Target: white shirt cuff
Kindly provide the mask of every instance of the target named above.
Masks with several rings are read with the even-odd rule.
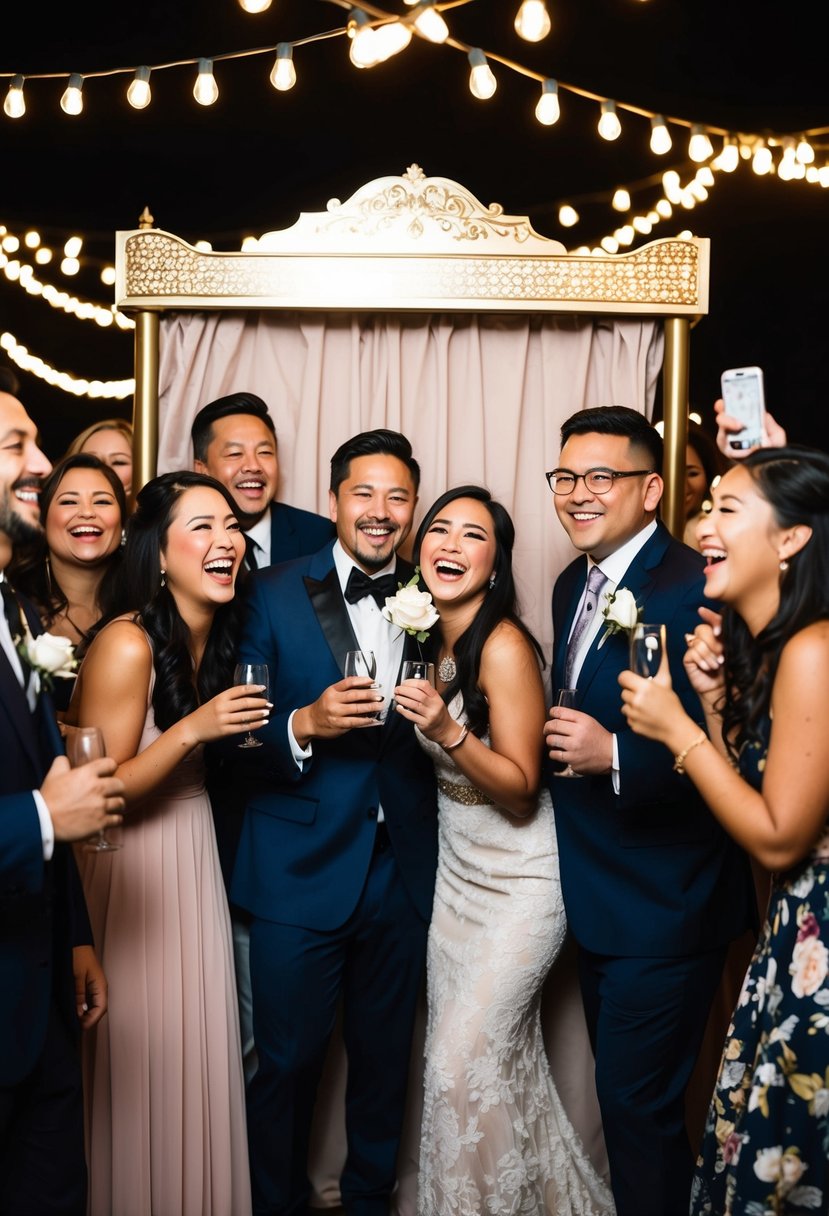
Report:
[[[53,822],[47,806],[40,792],[35,789],[32,793],[39,818],[43,850],[43,857],[45,861],[51,860],[54,850],[55,839]]]
[[[615,732],[612,736],[612,747],[613,751],[612,766],[612,781],[614,792],[618,797],[620,791],[620,767],[618,741]]]
[[[288,737],[292,755],[295,762],[300,770],[303,771],[305,762],[311,758],[313,754],[312,747],[312,741],[309,741],[308,746],[304,749],[299,746],[293,731],[293,720],[297,710],[293,710],[289,716],[287,724]]]

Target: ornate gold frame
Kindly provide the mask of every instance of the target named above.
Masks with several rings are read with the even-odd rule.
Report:
[[[118,309],[135,315],[135,396],[136,472],[139,486],[154,475],[157,445],[159,314],[167,310],[305,309],[309,310],[599,313],[608,316],[664,317],[665,351],[663,368],[666,463],[665,521],[675,534],[682,534],[690,325],[708,312],[709,241],[700,238],[658,240],[625,255],[569,255],[560,243],[537,234],[526,217],[505,215],[500,204],[485,206],[461,185],[447,178],[429,178],[414,164],[401,176],[369,181],[344,203],[332,198],[324,213],[303,213],[291,228],[264,235],[253,252],[228,253],[200,252],[178,237],[152,227],[149,216],[138,230],[116,233],[116,301]]]

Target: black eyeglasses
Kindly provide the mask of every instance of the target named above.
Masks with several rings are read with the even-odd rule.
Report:
[[[556,495],[566,495],[572,493],[579,479],[583,480],[587,489],[593,494],[601,496],[609,491],[617,479],[651,474],[655,470],[616,471],[597,467],[579,475],[568,469],[556,469],[546,473],[545,476],[552,492]]]

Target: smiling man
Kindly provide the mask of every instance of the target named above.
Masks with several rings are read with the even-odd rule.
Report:
[[[348,1067],[347,1116],[348,1157],[341,1181],[343,1204],[350,1216],[387,1216],[403,1115],[414,1012],[423,970],[437,859],[437,815],[434,771],[409,725],[394,712],[378,722],[377,711],[394,686],[412,640],[382,617],[381,606],[413,572],[396,554],[411,530],[420,473],[407,439],[395,431],[377,430],[359,434],[340,447],[331,460],[330,513],[338,538],[314,555],[258,573],[252,581],[240,651],[242,662],[268,663],[274,707],[270,723],[258,735],[264,745],[254,763],[259,774],[246,810],[232,886],[232,899],[250,914],[254,1030],[259,1066],[248,1088],[248,1126],[255,1214],[303,1213],[309,1194],[307,1157],[314,1098],[340,996]],[[346,652],[358,650],[376,659],[376,679],[342,676]]]
[[[685,1127],[684,1100],[728,944],[754,922],[753,893],[746,857],[721,830],[687,778],[673,771],[669,753],[628,730],[623,714],[618,674],[628,667],[628,638],[624,629],[602,640],[606,595],[626,588],[645,622],[666,625],[668,656],[675,689],[691,715],[702,721],[702,710],[683,672],[684,635],[695,628],[703,598],[702,556],[672,538],[656,516],[662,492],[662,440],[643,415],[622,406],[582,410],[563,423],[559,466],[547,475],[559,520],[580,555],[558,578],[553,595],[553,688],[576,687],[576,708],[552,708],[545,730],[567,919],[578,945],[582,995],[596,1059],[596,1077],[617,1216],[683,1216],[688,1212],[693,1159]]]

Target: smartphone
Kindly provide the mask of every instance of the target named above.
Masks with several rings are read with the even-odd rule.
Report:
[[[721,383],[725,412],[743,423],[745,429],[729,437],[729,446],[737,450],[745,450],[762,445],[765,428],[764,418],[765,412],[763,374],[761,367],[754,366],[727,370],[722,373]]]

